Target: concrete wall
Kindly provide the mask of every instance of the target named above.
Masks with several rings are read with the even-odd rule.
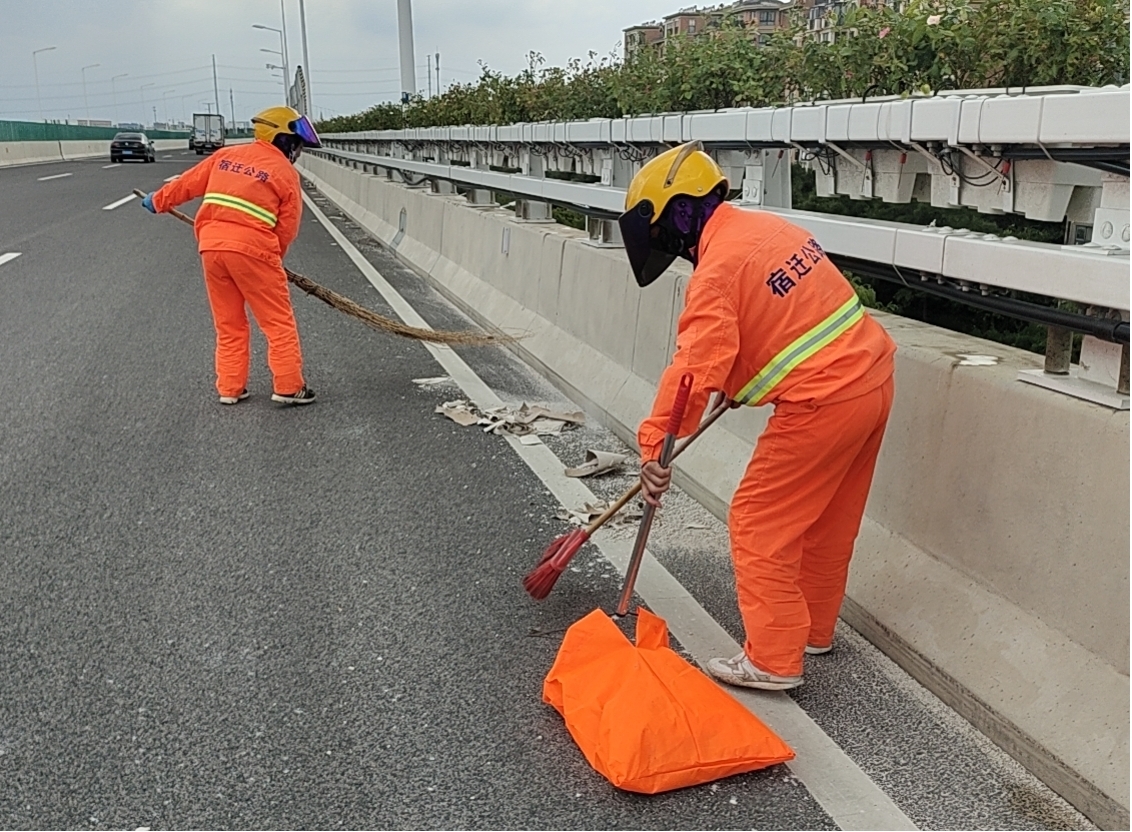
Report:
[[[1041,366],[1038,356],[893,316],[877,315],[898,343],[896,401],[853,565],[844,618],[1103,828],[1128,828],[1129,484],[1129,416],[1015,381],[1019,369]],[[671,351],[689,271],[676,267],[643,292],[636,287],[621,250],[591,247],[581,233],[558,225],[520,224],[508,210],[468,208],[463,199],[405,187],[308,154],[300,162],[305,176],[413,268],[485,325],[526,336],[517,347],[522,356],[631,443]],[[677,480],[721,518],[769,412],[745,407],[729,416],[678,463]],[[995,366],[966,366],[958,356],[974,353],[998,357]]]
[[[34,141],[0,142],[0,167],[23,164],[30,164],[57,161],[68,161],[87,158],[110,157],[110,140],[78,141]],[[158,139],[154,141],[155,147],[158,151],[187,150],[188,137],[182,139]],[[231,143],[242,143],[249,140],[236,139]]]

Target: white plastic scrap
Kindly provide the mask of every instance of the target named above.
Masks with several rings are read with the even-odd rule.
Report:
[[[584,414],[580,412],[560,412],[541,405],[529,405],[525,403],[517,407],[504,405],[481,410],[473,403],[466,400],[455,400],[438,405],[435,411],[464,426],[478,425],[484,432],[499,435],[506,433],[521,437],[532,436],[558,435],[568,427],[583,424],[585,420]]]

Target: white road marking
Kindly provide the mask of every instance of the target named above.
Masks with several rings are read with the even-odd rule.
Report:
[[[180,174],[176,174],[176,175],[171,176],[163,180],[166,183],[177,179],[180,178]]]
[[[786,764],[841,830],[913,830],[918,827],[787,694],[724,689],[777,733],[797,752],[797,758]],[[654,612],[666,619],[671,634],[703,667],[710,658],[737,655],[742,649],[677,580],[647,552],[638,577],[636,591]],[[580,480],[564,477],[563,464],[546,445],[522,445],[518,436],[506,435],[505,440],[564,506],[596,502],[596,497]],[[313,214],[404,322],[415,327],[431,328],[304,192],[303,198]],[[484,409],[504,403],[451,348],[421,342],[471,400]],[[631,556],[632,539],[615,540],[604,528],[591,538],[603,554],[623,575]]]
[[[68,177],[72,176],[74,174],[71,172],[67,172],[38,178],[37,181],[45,181]]]
[[[125,204],[136,198],[137,195],[131,194],[123,198],[103,207],[103,210],[112,210]]]
[[[19,257],[23,253],[17,252],[7,252],[9,253],[0,254],[0,265],[4,265],[4,264],[13,260]]]
[[[115,168],[121,166],[121,163],[113,163],[106,165],[102,166],[102,169],[108,169]]]
[[[174,157],[170,155],[166,156],[159,157],[164,160],[171,159]]]

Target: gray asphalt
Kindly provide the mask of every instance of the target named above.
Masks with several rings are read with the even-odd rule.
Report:
[[[213,335],[192,234],[174,219],[149,216],[135,203],[103,211],[133,187],[151,190],[198,159],[177,153],[172,161],[103,170],[104,160],[0,170],[0,250],[23,254],[0,268],[0,800],[2,828],[767,828],[832,829],[830,819],[783,766],[649,798],[616,791],[589,767],[539,692],[565,626],[601,602],[588,581],[565,579],[542,606],[526,599],[518,580],[562,526],[552,519],[558,506],[540,482],[498,438],[465,430],[431,412],[452,390],[420,390],[411,379],[444,374],[421,345],[376,334],[304,295],[294,297],[309,382],[321,400],[309,408],[272,405],[261,336],[255,336],[251,399],[233,408],[218,405],[212,377]],[[1083,822],[1026,779],[1011,775],[937,707],[878,664],[872,648],[848,631],[796,699],[917,822],[942,828],[1085,828]],[[329,236],[309,215],[287,264],[380,312],[390,311]],[[434,326],[465,326],[459,314],[343,219],[336,221]],[[677,545],[657,552],[719,621],[735,627],[726,573],[706,570]],[[461,351],[488,385],[515,399],[546,393],[540,380],[500,350]],[[74,176],[40,183],[38,177],[67,171]]]
[[[181,223],[128,206],[101,210],[136,186],[149,190],[196,158],[178,156],[175,162],[104,169],[92,162],[0,171],[0,250],[23,254],[0,269],[0,390],[0,650],[0,824],[8,828],[829,828],[829,819],[780,767],[706,787],[650,798],[616,792],[590,769],[539,692],[559,641],[530,634],[546,629],[548,611],[525,600],[518,580],[554,533],[552,501],[539,482],[497,438],[467,432],[431,413],[432,401],[410,379],[439,374],[427,351],[415,344],[380,337],[307,297],[295,301],[310,383],[322,400],[308,408],[274,406],[258,338],[250,401],[223,409],[211,384],[212,331],[191,234]],[[340,291],[378,303],[323,230],[308,220],[288,263]],[[583,590],[564,587],[556,610],[592,608]],[[65,169],[75,176],[45,183],[36,177]]]

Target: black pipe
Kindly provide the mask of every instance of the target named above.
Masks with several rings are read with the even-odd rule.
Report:
[[[830,258],[841,268],[866,277],[884,280],[990,312],[1049,326],[1058,326],[1110,342],[1128,344],[1130,339],[1129,322],[1082,315],[1010,298],[965,291],[947,284],[940,284],[933,278],[910,282],[894,268],[881,264],[831,254]]]

